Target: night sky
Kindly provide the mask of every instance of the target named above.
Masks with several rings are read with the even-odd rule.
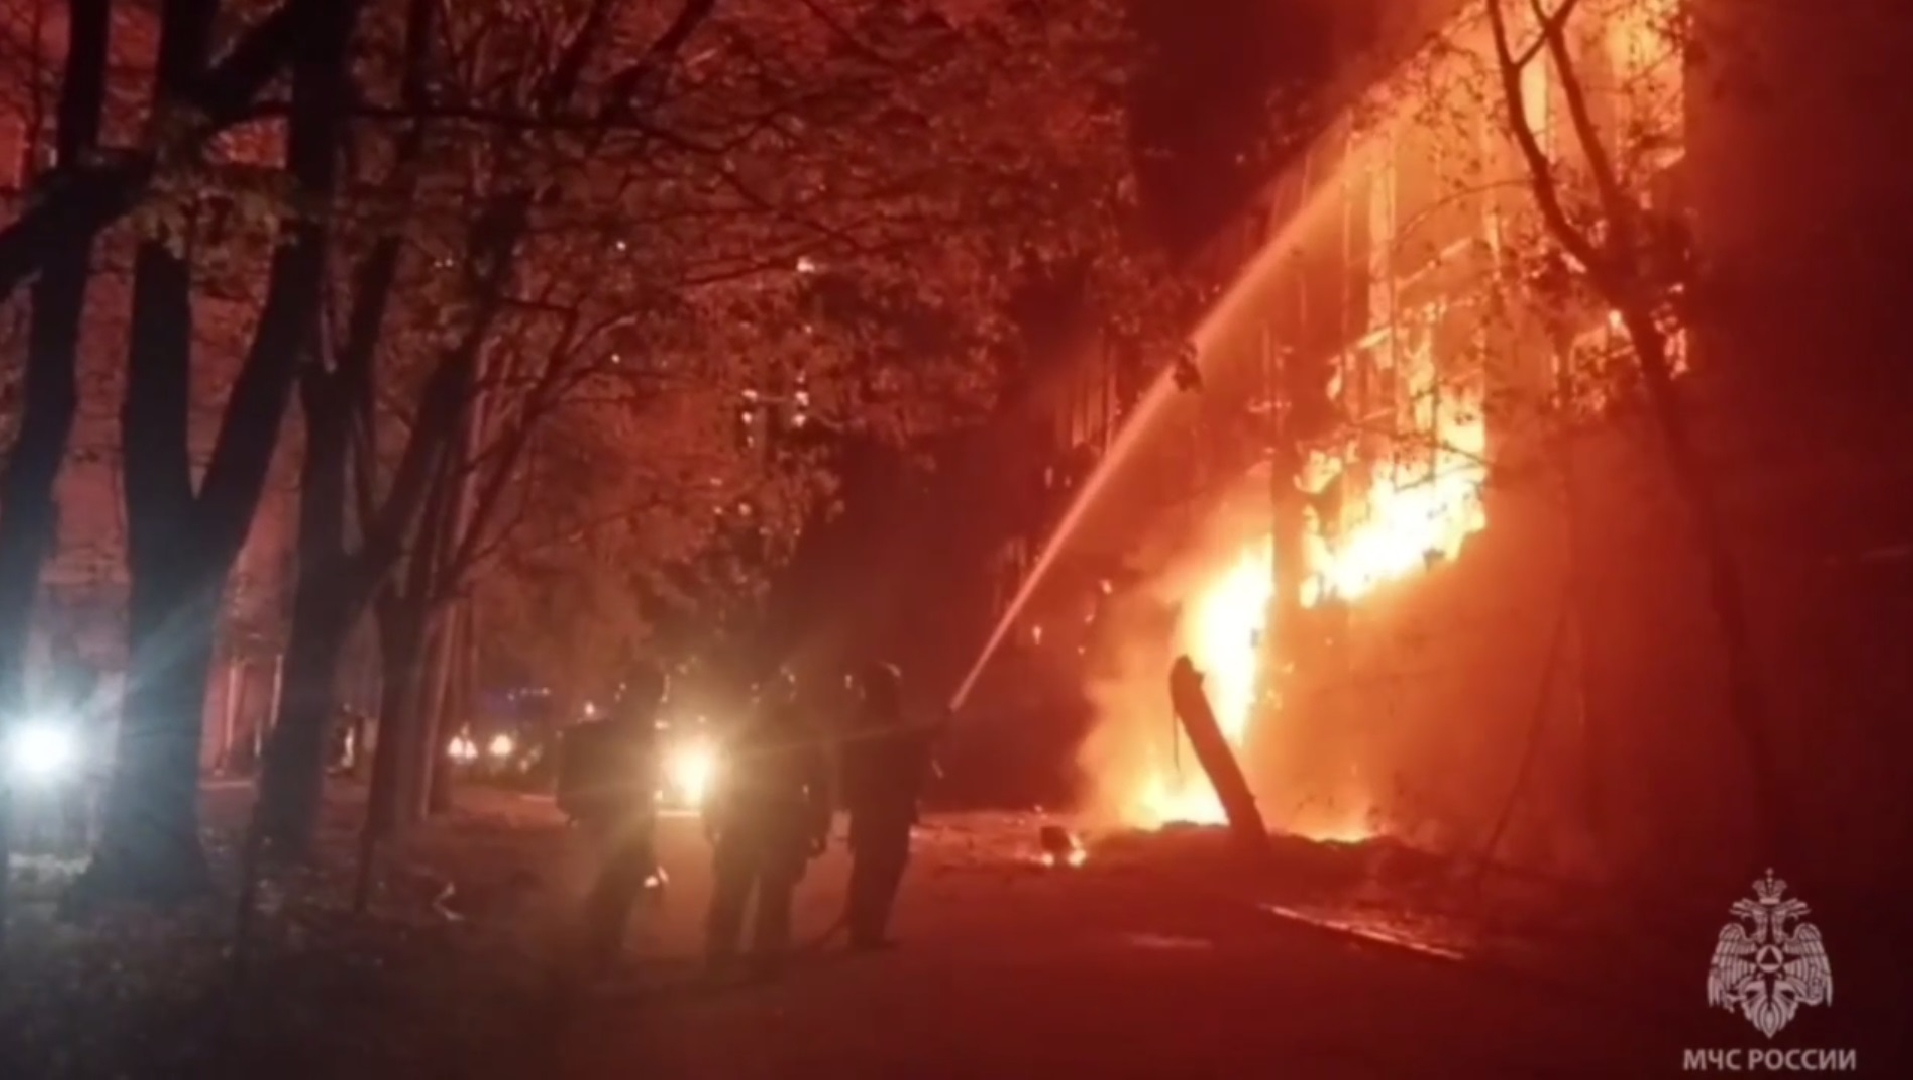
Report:
[[[1278,101],[1316,86],[1328,75],[1331,57],[1329,24],[1317,0],[1136,0],[1136,17],[1143,34],[1158,50],[1138,91],[1134,120],[1142,180],[1152,226],[1164,243],[1180,253],[1196,249],[1227,222],[1282,163]]]

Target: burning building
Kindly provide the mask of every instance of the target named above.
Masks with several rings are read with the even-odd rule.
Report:
[[[1551,43],[1524,5],[1510,3],[1503,51],[1485,4],[1430,1],[1351,26],[1363,57],[1327,95],[1333,116],[1207,257],[1227,287],[1196,335],[1201,392],[1148,396],[1129,417],[1141,443],[1111,487],[1150,493],[1088,533],[1140,536],[1129,557],[1151,576],[1102,627],[1093,692],[1102,723],[1082,751],[1098,810],[1135,824],[1220,818],[1214,795],[1175,736],[1162,681],[1175,654],[1192,656],[1273,826],[1332,837],[1385,828],[1442,850],[1480,851],[1574,872],[1615,867],[1648,851],[1706,859],[1751,835],[1749,770],[1724,704],[1719,596],[1644,398],[1635,345],[1651,331],[1717,452],[1773,418],[1748,398],[1769,377],[1799,392],[1807,348],[1751,340],[1760,312],[1709,319],[1686,302],[1693,280],[1733,280],[1752,297],[1798,275],[1748,239],[1802,193],[1859,190],[1872,182],[1855,139],[1807,167],[1773,157],[1780,120],[1720,90],[1722,64],[1697,74],[1695,41],[1730,7],[1743,69],[1819,58],[1806,82],[1818,93],[1852,95],[1822,25],[1793,49],[1783,4],[1716,5],[1644,0],[1582,2]],[[1773,456],[1728,477],[1749,597],[1778,625],[1809,609],[1864,637],[1852,600],[1810,595],[1802,567],[1865,547],[1853,524],[1908,463],[1875,445],[1842,539],[1773,532],[1804,497],[1765,483]],[[1625,205],[1674,263],[1639,313],[1611,307],[1547,219],[1540,180],[1560,199],[1559,216],[1583,236],[1605,236],[1604,210]],[[1825,808],[1825,823],[1880,811],[1904,772],[1875,765],[1851,732],[1841,775],[1867,774],[1868,810]],[[1775,739],[1807,730],[1816,673],[1773,687]],[[1865,311],[1862,291],[1835,302],[1821,286],[1801,318],[1835,335],[1841,303]],[[1759,643],[1769,659],[1825,650],[1774,628]],[[1891,51],[1857,17],[1839,32],[1873,61]],[[1842,272],[1786,226],[1787,257]],[[1773,169],[1771,192],[1729,179],[1753,160]],[[1827,460],[1795,446],[1787,468],[1828,479]],[[1862,376],[1878,344],[1858,340],[1840,362]],[[1870,517],[1874,531],[1909,537],[1905,512]],[[1828,414],[1857,399],[1845,389],[1810,394]],[[1697,276],[1707,255],[1734,259],[1733,275]],[[1891,694],[1865,693],[1867,716],[1891,714]],[[1902,571],[1889,584],[1903,613],[1912,594]],[[1604,205],[1599,187],[1612,181],[1626,201]]]

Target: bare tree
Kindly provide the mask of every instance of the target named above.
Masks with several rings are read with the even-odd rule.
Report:
[[[1740,738],[1752,777],[1761,848],[1777,858],[1791,847],[1785,832],[1789,816],[1753,641],[1746,590],[1715,487],[1696,441],[1691,416],[1677,389],[1670,309],[1676,302],[1687,263],[1684,234],[1677,221],[1645,201],[1621,168],[1611,134],[1601,128],[1570,28],[1583,0],[1532,0],[1525,20],[1525,41],[1503,0],[1484,0],[1494,48],[1496,83],[1509,130],[1525,167],[1527,184],[1547,235],[1558,248],[1564,271],[1579,277],[1619,319],[1678,494],[1692,522],[1708,576],[1708,594],[1725,656],[1729,717]],[[1574,174],[1545,146],[1529,111],[1528,72],[1538,66],[1558,85],[1566,116],[1564,128],[1580,168]]]
[[[255,23],[216,64],[190,73],[175,90],[183,122],[166,131],[159,143],[102,163],[73,166],[60,185],[51,189],[15,221],[0,230],[0,298],[9,296],[43,266],[48,254],[92,241],[105,227],[129,215],[151,191],[162,170],[162,162],[181,156],[191,157],[222,132],[244,119],[258,94],[283,72],[287,61],[334,12],[333,0],[288,0]],[[218,9],[195,0],[167,0],[162,17],[201,18]]]
[[[989,310],[1022,261],[1075,258],[1117,236],[1125,201],[1109,181],[1112,162],[1128,163],[1123,133],[1106,103],[1108,6],[1048,22],[1015,4],[977,4],[973,22],[901,18],[888,4],[860,2],[839,13],[760,0],[656,7],[613,0],[465,10],[434,6],[431,93],[393,77],[384,102],[376,78],[354,110],[358,143],[380,161],[421,153],[405,189],[380,194],[412,223],[374,243],[356,272],[330,369],[307,379],[308,451],[350,455],[349,507],[317,513],[313,499],[339,500],[337,485],[308,484],[304,518],[336,536],[356,522],[359,554],[303,556],[302,577],[332,639],[372,590],[388,650],[381,755],[435,752],[420,723],[402,735],[419,695],[411,685],[438,609],[464,592],[474,570],[515,535],[524,459],[552,415],[609,385],[625,396],[667,364],[705,378],[688,396],[721,431],[739,392],[808,376],[818,411],[923,425],[894,404],[929,400],[912,389],[938,378],[980,399],[1001,312]],[[274,841],[293,851],[317,801],[321,728],[331,707],[323,649],[286,686],[285,757],[269,761],[268,800],[297,791],[272,812]],[[987,99],[1012,75],[1025,87],[1076,105],[1058,131],[1035,138]],[[934,297],[949,328],[934,339],[886,314],[902,297]],[[381,819],[412,803],[391,778],[419,771],[394,759],[375,767]],[[817,294],[858,314],[821,317],[798,298]],[[889,409],[851,409],[858,396],[894,398]],[[1059,74],[1037,39],[1076,65]],[[934,149],[920,134],[933,123],[945,133]],[[294,642],[316,622],[295,612]],[[1110,308],[1132,316],[1136,308],[1108,294]]]
[[[42,569],[55,540],[58,516],[52,489],[69,441],[78,402],[76,371],[92,250],[91,238],[80,238],[49,253],[32,290],[19,428],[0,474],[0,686],[0,729],[25,711],[25,655]],[[54,167],[50,174],[31,179],[36,187],[61,185],[76,171],[97,145],[103,113],[109,43],[109,0],[77,0],[68,6],[68,51],[54,114]],[[0,795],[0,925],[5,922],[6,852],[6,808]]]
[[[167,236],[143,240],[136,254],[126,402],[122,414],[130,568],[128,693],[98,852],[78,890],[80,900],[119,896],[165,901],[198,892],[208,880],[197,828],[198,753],[207,680],[221,598],[261,497],[299,364],[314,348],[330,236],[323,212],[333,196],[339,133],[343,124],[348,52],[362,0],[336,0],[306,28],[309,34],[293,51],[292,105],[287,132],[287,172],[302,201],[300,214],[281,207],[258,324],[226,405],[213,454],[196,485],[189,447],[193,312],[191,246]],[[175,0],[163,9],[154,96],[159,125],[187,104],[207,69],[215,0]]]

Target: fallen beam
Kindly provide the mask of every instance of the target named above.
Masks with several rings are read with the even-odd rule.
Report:
[[[1232,833],[1247,853],[1256,859],[1269,855],[1268,835],[1253,796],[1234,754],[1217,722],[1202,686],[1202,676],[1186,655],[1176,659],[1169,677],[1171,702],[1198,761],[1218,796]]]

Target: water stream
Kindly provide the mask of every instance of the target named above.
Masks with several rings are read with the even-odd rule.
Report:
[[[1103,458],[1072,500],[949,703],[951,712],[960,710],[1019,617],[1116,473],[1133,457],[1144,436],[1178,390],[1174,366],[1168,366],[1156,379],[1124,420]],[[1331,176],[1318,184],[1299,211],[1289,216],[1201,321],[1191,338],[1195,366],[1201,372],[1221,334],[1252,310],[1263,283],[1293,251],[1319,209],[1336,202],[1329,195],[1340,191],[1339,177]]]

